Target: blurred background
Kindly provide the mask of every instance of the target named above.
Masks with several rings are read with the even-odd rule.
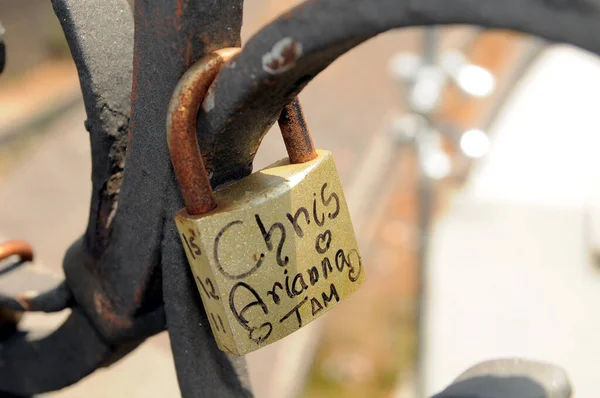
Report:
[[[283,340],[248,356],[251,380],[257,397],[424,397],[440,391],[465,369],[485,359],[512,356],[548,361],[567,369],[579,397],[599,396],[595,362],[600,355],[600,343],[595,335],[600,322],[594,311],[600,296],[600,281],[596,263],[600,246],[600,167],[597,107],[600,97],[600,61],[576,48],[552,45],[521,34],[460,26],[451,28],[405,29],[384,34],[349,52],[318,76],[300,95],[315,144],[334,152],[369,278],[361,290],[330,313]],[[75,68],[58,22],[47,0],[0,1],[0,18],[6,30],[7,66],[0,79],[0,240],[26,239],[36,248],[36,265],[60,275],[63,252],[85,229],[91,187],[89,145],[84,126],[85,115]],[[168,338],[165,333],[154,337],[116,365],[97,372],[80,383],[47,397],[154,397],[179,396]],[[245,3],[243,37],[244,41],[268,21],[300,1],[292,0],[252,0]],[[255,165],[256,170],[284,156],[285,150],[278,131],[272,131],[262,143]],[[25,318],[25,325],[60,323],[60,315]]]

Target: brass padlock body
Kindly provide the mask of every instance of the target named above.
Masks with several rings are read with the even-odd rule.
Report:
[[[199,216],[190,216],[184,208],[175,216],[176,224],[211,326],[219,348],[232,354],[243,355],[283,338],[319,317],[356,291],[366,278],[341,184],[332,155],[319,149],[317,158],[306,163],[290,164],[287,158],[214,192],[219,206],[212,211]]]

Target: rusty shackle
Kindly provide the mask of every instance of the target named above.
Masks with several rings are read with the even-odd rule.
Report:
[[[33,250],[30,244],[24,241],[14,240],[16,241],[10,241],[0,244],[0,261],[1,261],[11,256],[15,255],[19,256],[20,260],[29,262],[34,260]]]
[[[217,204],[200,150],[196,130],[196,120],[200,106],[204,101],[210,86],[225,63],[240,52],[240,48],[227,48],[212,52],[191,66],[185,73],[179,81],[170,100],[167,118],[167,139],[171,161],[179,184],[188,214],[193,215],[203,214],[216,208]],[[314,159],[317,155],[314,145],[306,124],[299,102],[295,99],[283,109],[278,121],[289,157],[291,163],[301,163]]]

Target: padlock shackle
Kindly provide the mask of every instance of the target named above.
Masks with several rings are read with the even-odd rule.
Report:
[[[199,108],[204,100],[209,88],[223,65],[241,50],[238,48],[227,48],[209,54],[194,64],[187,70],[179,81],[170,100],[167,118],[167,140],[171,160],[187,210],[190,215],[199,215],[210,211],[217,207],[217,202],[214,196],[199,146],[196,128],[196,121]]]
[[[0,261],[12,256],[15,255],[19,256],[20,260],[29,262],[33,261],[33,250],[30,244],[24,241],[16,240],[14,241],[8,241],[0,244]]]
[[[293,101],[284,107],[279,117],[278,122],[280,129],[289,158],[290,162],[294,164],[303,163],[316,158],[318,156],[311,136],[307,126],[299,100],[296,97]]]
[[[171,160],[182,194],[188,214],[193,215],[200,215],[208,212],[217,207],[217,202],[213,192],[199,146],[196,121],[199,109],[204,101],[210,87],[223,65],[240,52],[240,48],[227,48],[213,52],[191,66],[184,74],[178,83],[170,100],[167,117],[167,140]],[[289,158],[291,163],[301,163],[317,158],[317,153],[304,118],[300,104],[296,98],[283,109],[278,121]]]

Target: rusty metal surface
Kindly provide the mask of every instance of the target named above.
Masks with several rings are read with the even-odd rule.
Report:
[[[12,271],[24,263],[33,260],[33,249],[27,242],[21,241],[8,241],[0,245],[0,263],[13,256],[18,256],[18,261],[0,269],[0,276]],[[7,298],[0,293],[0,342],[12,336],[16,331],[16,326],[22,317],[22,313],[9,306],[5,302]],[[2,28],[0,24],[0,35],[2,32]]]
[[[315,159],[318,155],[308,128],[299,100],[296,98],[290,103],[284,106],[279,117],[278,122],[287,152],[291,163],[303,163]]]
[[[27,242],[23,241],[8,241],[0,244],[0,261],[14,255],[18,256],[23,261],[32,261],[34,256],[33,252],[33,248]]]
[[[201,103],[205,112],[210,112],[215,105],[210,87],[221,68],[240,52],[240,48],[228,48],[213,52],[191,66],[178,82],[170,101],[167,117],[167,139],[171,161],[188,214],[193,215],[203,214],[214,209],[217,205],[199,146],[196,131],[196,119]],[[281,112],[278,122],[291,163],[301,163],[314,159],[318,156],[298,99],[294,99],[291,103],[286,105]]]
[[[227,356],[216,347],[172,218],[184,204],[169,159],[164,130],[169,98],[180,77],[196,60],[217,49],[240,46],[242,0],[136,1],[133,20],[125,0],[53,0],[54,9],[63,27],[79,73],[88,118],[86,122],[92,148],[93,186],[88,229],[67,251],[64,261],[65,283],[36,297],[46,303],[38,305],[33,299],[20,307],[53,310],[72,307],[72,314],[58,330],[37,341],[30,334],[17,332],[2,344],[0,354],[0,389],[7,394],[30,395],[61,388],[122,357],[150,336],[168,328],[182,396],[238,397],[251,395],[242,360]],[[214,187],[250,174],[253,158],[266,131],[310,80],[346,51],[377,34],[398,27],[437,24],[469,24],[518,30],[577,45],[597,53],[600,49],[600,9],[598,2],[587,0],[568,2],[544,0],[421,0],[417,1],[377,0],[362,3],[351,0],[310,1],[281,16],[251,39],[231,67],[224,69],[215,80],[198,116],[199,143]],[[311,143],[304,143],[298,153],[310,153]],[[299,109],[288,108],[281,117],[287,118]],[[302,122],[283,135],[303,130]]]
[[[210,85],[224,64],[241,50],[232,48],[219,50],[206,56],[190,67],[182,77],[175,89],[169,105],[167,117],[167,139],[171,161],[187,211],[190,215],[199,215],[214,209],[217,205],[199,147],[196,131],[196,122],[198,110],[209,90]],[[209,101],[206,106],[215,106],[214,102]]]

